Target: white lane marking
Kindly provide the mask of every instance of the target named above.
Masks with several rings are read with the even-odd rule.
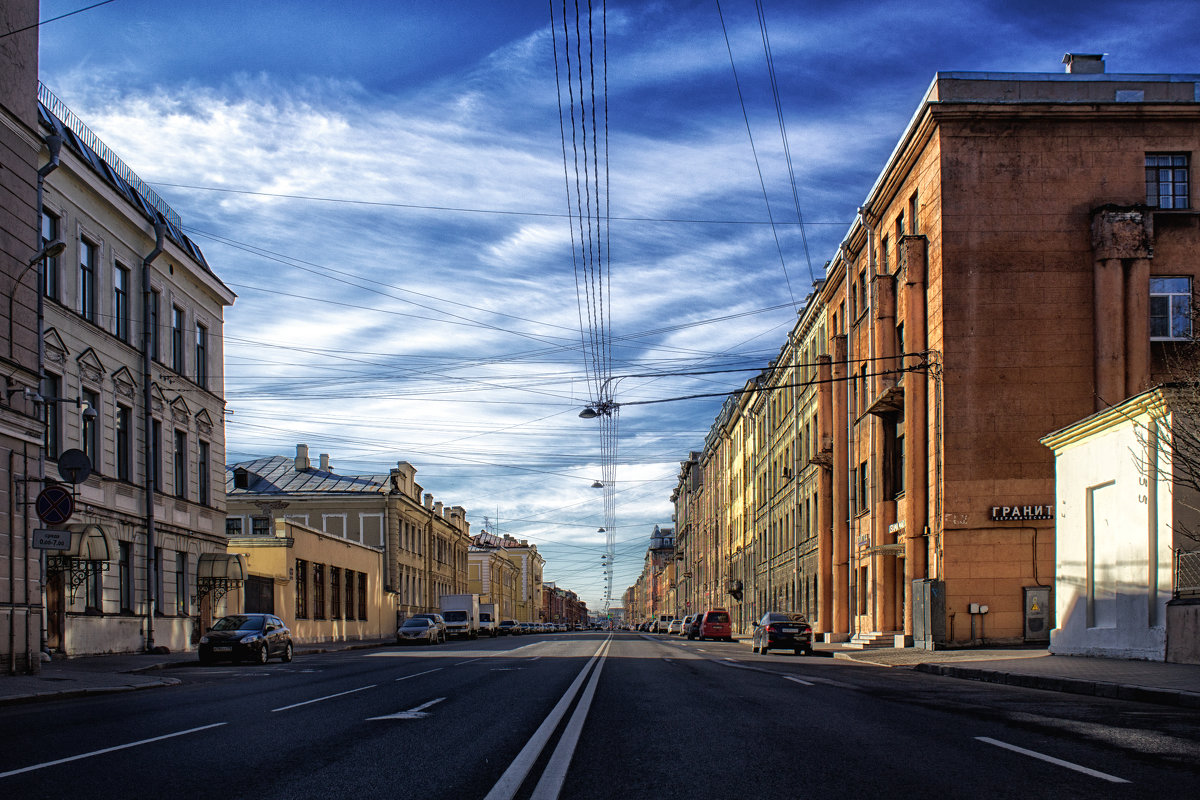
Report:
[[[611,638],[603,644],[604,652],[592,673],[587,686],[531,796],[531,800],[557,800],[562,788],[570,762],[576,749],[583,725],[590,709],[600,674],[605,662]]]
[[[104,754],[185,735],[225,725],[225,722],[221,722],[163,735],[73,756],[5,772],[0,774],[0,779],[24,773]]]
[[[975,737],[976,740],[990,744],[1021,754],[1025,755],[1076,771],[1114,783],[1130,783],[1130,781],[1105,773],[1027,749],[986,737]]]
[[[435,668],[429,670],[397,678],[395,681],[401,681],[417,677],[439,671],[443,668]]]
[[[791,681],[807,686],[815,686],[815,684],[808,681],[803,680],[799,678],[791,676],[782,676],[787,680]]]
[[[466,661],[458,662],[453,666],[459,666],[475,662],[476,661],[481,660],[481,658],[474,658]]]
[[[610,635],[581,670],[567,690],[537,730],[486,796],[484,800],[511,800],[520,788],[522,783],[577,694],[585,678],[607,643],[611,639]]]
[[[373,720],[408,719],[419,719],[428,716],[423,710],[445,700],[447,698],[441,697],[430,701],[412,709],[389,715],[379,716],[367,718],[368,721]]]
[[[274,709],[272,709],[272,713],[291,709],[335,698],[373,688],[375,684],[370,685],[323,697],[313,699]]]

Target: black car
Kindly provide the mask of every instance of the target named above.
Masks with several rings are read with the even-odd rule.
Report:
[[[691,640],[699,638],[700,630],[705,614],[702,612],[690,618],[690,621],[683,632],[689,640]]]
[[[752,642],[752,651],[766,655],[770,649],[792,649],[796,655],[811,655],[813,648],[813,634],[811,626],[802,614],[776,611],[767,613],[755,624]]]
[[[411,616],[412,619],[428,619],[438,630],[438,642],[445,642],[448,638],[447,628],[444,619],[441,614],[435,613],[418,613]]]
[[[501,635],[518,635],[522,632],[519,624],[517,621],[510,619],[505,619],[500,622],[498,628],[498,633]]]
[[[220,660],[241,661],[247,660],[265,664],[272,657],[278,656],[283,662],[290,662],[293,657],[293,643],[289,630],[279,617],[269,614],[241,614],[226,616],[217,621],[199,641],[198,654],[201,663],[206,664]]]
[[[396,639],[398,644],[437,644],[443,640],[435,623],[426,617],[421,616],[407,619],[400,627],[397,632]]]

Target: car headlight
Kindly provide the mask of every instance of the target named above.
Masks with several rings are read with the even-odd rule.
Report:
[[[259,638],[258,634],[251,634],[243,637],[240,641],[241,644],[250,644],[256,642]]]
[[[200,644],[208,644],[210,640],[208,636],[202,636],[199,641]]]

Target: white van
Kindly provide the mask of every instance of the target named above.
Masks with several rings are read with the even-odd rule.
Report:
[[[660,614],[655,622],[654,631],[656,633],[667,633],[670,623],[675,617],[671,614]]]

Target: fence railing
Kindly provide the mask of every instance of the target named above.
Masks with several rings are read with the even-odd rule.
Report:
[[[49,111],[69,128],[112,169],[173,225],[178,229],[182,228],[180,217],[166,202],[108,147],[60,100],[43,84],[39,82],[38,99]]]
[[[1176,551],[1175,558],[1174,593],[1176,597],[1200,596],[1200,551]]]

